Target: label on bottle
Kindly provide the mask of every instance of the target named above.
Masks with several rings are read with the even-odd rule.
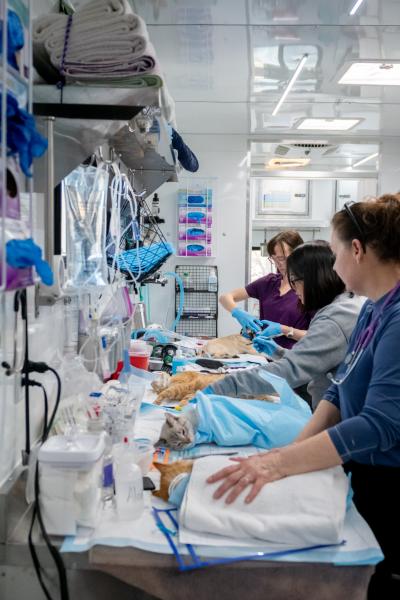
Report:
[[[103,487],[109,487],[113,485],[113,466],[112,462],[109,463],[104,465],[103,470]]]

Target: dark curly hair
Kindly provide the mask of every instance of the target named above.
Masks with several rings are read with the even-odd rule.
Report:
[[[345,291],[345,285],[333,269],[335,258],[328,242],[321,240],[315,240],[303,244],[295,248],[287,260],[287,273],[289,280],[298,279],[303,280],[304,290],[304,299],[302,303],[303,312],[316,311],[330,304],[337,296]]]
[[[349,206],[356,222],[352,220],[348,212],[344,209],[336,213],[332,219],[332,225],[340,240],[350,243],[353,239],[357,239],[366,247],[370,247],[381,261],[393,261],[400,262],[400,193],[398,194],[386,194],[376,199],[358,202]]]

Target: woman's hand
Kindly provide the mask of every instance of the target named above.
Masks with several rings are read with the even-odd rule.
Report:
[[[254,332],[254,333],[261,332],[261,327],[259,319],[255,316],[250,314],[242,309],[236,308],[230,313],[239,323],[244,329],[248,329]]]
[[[260,323],[261,323],[263,327],[261,332],[260,332],[265,338],[270,337],[274,337],[283,335],[283,332],[281,324],[272,321],[266,320],[261,320]]]
[[[219,471],[207,479],[207,483],[214,483],[218,481],[224,481],[214,493],[212,498],[219,499],[229,491],[225,501],[228,504],[234,502],[244,489],[250,485],[252,486],[250,492],[245,499],[246,504],[252,502],[265,484],[281,479],[285,477],[280,464],[280,449],[275,449],[263,454],[259,454],[253,455],[247,458],[236,458],[230,459],[237,464],[225,468]]]
[[[265,354],[272,357],[279,351],[280,347],[277,343],[270,339],[266,338],[262,335],[258,335],[252,339],[252,344],[257,352]]]

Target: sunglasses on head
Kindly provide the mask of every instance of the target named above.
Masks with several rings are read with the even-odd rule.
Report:
[[[346,213],[349,217],[357,231],[359,235],[359,240],[361,243],[364,252],[366,252],[365,234],[362,227],[353,212],[351,208],[351,206],[355,203],[353,202],[348,202],[344,204],[343,208]]]

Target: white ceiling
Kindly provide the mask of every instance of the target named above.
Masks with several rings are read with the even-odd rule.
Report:
[[[355,154],[362,156],[369,152],[369,144],[377,144],[381,137],[400,136],[400,87],[344,86],[338,84],[339,74],[346,64],[357,59],[400,59],[400,0],[364,0],[355,16],[348,15],[356,0],[134,0],[135,9],[146,20],[172,95],[175,99],[178,124],[182,133],[246,135],[255,140],[292,138],[333,140],[337,143],[352,142]],[[355,117],[363,120],[350,132],[334,134],[299,132],[292,126],[302,117]],[[306,66],[277,116],[272,117],[272,111],[301,57],[306,52],[310,55]],[[346,163],[346,152],[341,155]]]

